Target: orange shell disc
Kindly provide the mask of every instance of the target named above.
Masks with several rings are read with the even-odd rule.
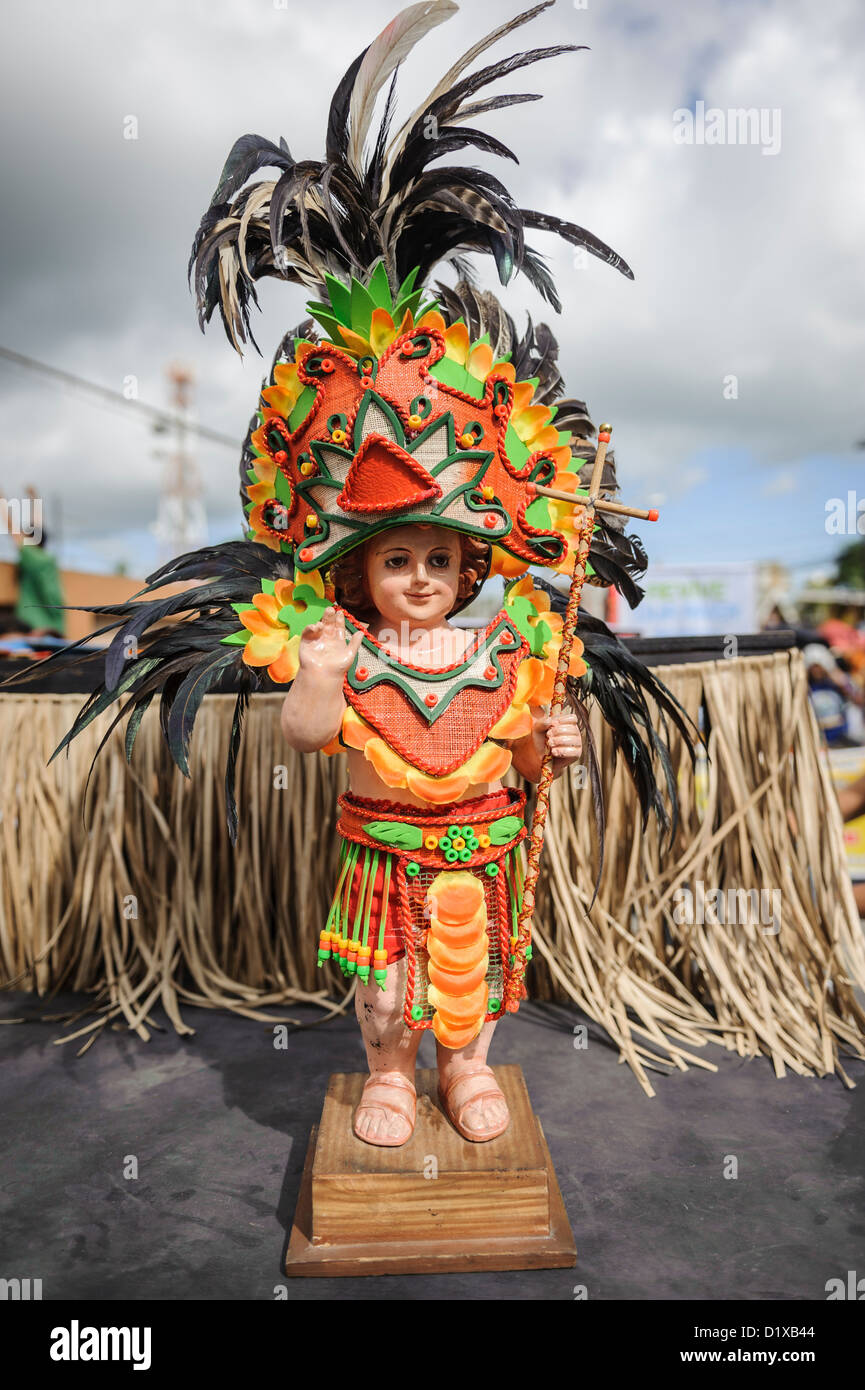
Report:
[[[460,948],[452,947],[439,940],[430,932],[427,937],[426,947],[430,961],[444,969],[458,974],[463,973],[473,968],[483,956],[487,954],[488,942],[485,935],[482,941],[472,942],[469,946]]]
[[[442,871],[429,887],[428,894],[432,903],[432,910],[442,923],[461,923],[476,913],[484,903],[484,892],[482,883],[472,874],[465,870],[459,871]]]
[[[471,993],[485,978],[489,964],[488,953],[474,966],[468,970],[460,973],[448,971],[437,965],[431,960],[428,967],[429,982],[445,996],[451,997]]]

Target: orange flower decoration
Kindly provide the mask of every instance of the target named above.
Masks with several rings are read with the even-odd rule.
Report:
[[[251,636],[244,642],[243,661],[251,667],[266,667],[269,677],[276,683],[287,683],[294,679],[299,669],[299,650],[303,629],[319,619],[320,613],[329,605],[320,571],[312,571],[297,580],[279,579],[272,583],[265,581],[266,591],[253,595],[252,606],[234,605],[243,626]],[[236,640],[242,635],[238,634],[230,640]]]

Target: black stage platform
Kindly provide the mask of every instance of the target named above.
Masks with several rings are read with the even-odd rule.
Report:
[[[311,1125],[318,1119],[329,1074],[363,1068],[361,1041],[353,1014],[289,1035],[287,1049],[278,1051],[265,1024],[189,1008],[183,1014],[197,1034],[183,1041],[169,1029],[146,1043],[125,1031],[108,1032],[82,1057],[52,1044],[60,1025],[32,1021],[0,1027],[1,1071],[2,1273],[43,1279],[43,1299],[274,1300],[276,1286],[286,1285],[288,1300],[441,1299],[573,1300],[580,1285],[590,1300],[826,1300],[825,1281],[865,1269],[865,1063],[844,1062],[856,1090],[831,1077],[776,1079],[769,1059],[743,1060],[713,1045],[702,1054],[721,1067],[717,1075],[694,1069],[653,1080],[658,1096],[650,1100],[593,1024],[585,1051],[574,1049],[575,1010],[529,1004],[499,1026],[490,1060],[520,1063],[547,1137],[579,1252],[576,1269],[525,1273],[285,1280],[281,1263]],[[0,997],[2,1017],[32,1016],[47,1006],[24,994]],[[433,1065],[432,1047],[425,1037],[419,1065]],[[138,1179],[123,1178],[129,1155],[137,1159]],[[48,1011],[87,1002],[64,995]],[[738,1178],[724,1178],[732,1155],[738,1162]],[[320,1016],[309,1008],[291,1011],[309,1020]]]

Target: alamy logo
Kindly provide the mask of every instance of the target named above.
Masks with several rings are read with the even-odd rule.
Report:
[[[857,1278],[856,1271],[848,1270],[846,1282],[840,1278],[829,1279],[824,1286],[827,1296],[827,1301],[847,1299],[857,1301],[865,1301],[865,1278]]]
[[[0,1278],[0,1301],[25,1301],[42,1299],[42,1279],[13,1279]]]
[[[762,925],[764,935],[777,935],[781,925],[782,894],[779,890],[730,888],[725,891],[719,888],[706,887],[702,880],[697,880],[694,893],[687,885],[674,890],[673,920],[678,925]]]
[[[78,1320],[73,1320],[70,1327],[55,1327],[51,1333],[50,1357],[56,1361],[133,1361],[133,1370],[145,1370],[151,1367],[151,1328],[107,1327],[80,1326]]]
[[[673,143],[693,145],[760,145],[762,155],[777,156],[781,147],[781,108],[732,108],[725,110],[713,107],[707,108],[704,100],[696,100],[694,112],[687,108],[678,108],[673,114]]]

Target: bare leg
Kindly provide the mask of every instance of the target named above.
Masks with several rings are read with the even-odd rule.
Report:
[[[495,1137],[504,1131],[509,1121],[509,1113],[505,1099],[498,1087],[491,1070],[486,1066],[486,1058],[496,1025],[496,1021],[487,1021],[476,1038],[463,1049],[451,1050],[437,1042],[437,1057],[441,1089],[447,1097],[449,1109],[460,1118],[461,1126],[478,1142]],[[478,1097],[472,1104],[472,1096]]]
[[[404,956],[388,968],[385,991],[373,982],[365,986],[358,982],[355,1007],[366,1051],[370,1077],[355,1115],[354,1132],[360,1138],[372,1144],[400,1145],[410,1137],[414,1127],[414,1102],[410,1089],[400,1079],[413,1083],[421,1031],[407,1029],[402,1014],[406,977],[406,960]]]

